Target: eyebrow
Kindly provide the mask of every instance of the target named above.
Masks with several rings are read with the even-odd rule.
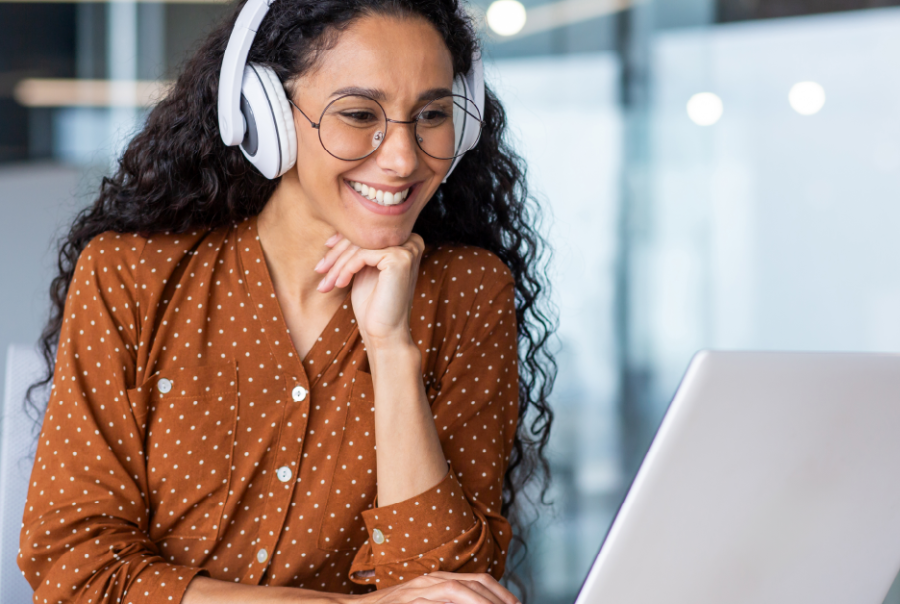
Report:
[[[329,98],[350,94],[363,95],[373,98],[378,101],[386,101],[386,95],[383,90],[377,89],[353,86],[349,86],[337,90],[332,93]],[[438,87],[421,92],[417,101],[428,101],[448,95],[452,94],[452,90],[442,87]]]

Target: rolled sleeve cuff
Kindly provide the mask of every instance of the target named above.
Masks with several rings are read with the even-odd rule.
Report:
[[[386,564],[423,555],[458,537],[472,528],[477,523],[472,509],[455,474],[451,468],[442,481],[430,489],[412,498],[388,506],[371,509],[362,512],[372,550],[375,565]]]
[[[163,604],[171,602],[180,603],[189,584],[197,575],[209,577],[210,573],[205,569],[201,568],[161,563],[154,563],[146,568],[139,576],[139,582],[133,583],[128,591],[126,602],[149,602]]]

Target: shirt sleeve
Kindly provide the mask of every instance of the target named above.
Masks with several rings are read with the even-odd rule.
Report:
[[[80,255],[66,301],[51,394],[39,438],[21,531],[18,565],[35,591],[35,602],[63,602],[101,604],[150,604],[180,602],[188,584],[197,573],[209,574],[204,569],[167,564],[148,535],[149,509],[143,444],[145,409],[133,409],[125,393],[142,369],[136,366],[140,313],[136,275],[143,240],[132,236],[105,233],[92,241]]]
[[[514,281],[508,268],[496,257],[478,288],[462,332],[445,341],[448,352],[440,351],[451,359],[439,381],[439,389],[431,395],[431,406],[449,471],[438,485],[415,497],[387,506],[367,510],[362,513],[369,537],[357,553],[350,571],[351,580],[360,584],[373,584],[382,589],[433,571],[488,572],[498,579],[503,575],[507,550],[511,537],[510,523],[500,514],[503,483],[517,425],[518,397],[517,335]]]

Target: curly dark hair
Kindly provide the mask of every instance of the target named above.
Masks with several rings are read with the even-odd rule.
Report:
[[[220,141],[217,118],[217,91],[221,61],[235,20],[244,2],[239,2],[186,64],[170,93],[153,108],[142,130],[131,141],[118,162],[116,174],[103,179],[95,202],[78,214],[68,233],[59,241],[58,272],[50,287],[51,313],[39,343],[48,368],[43,380],[31,386],[26,404],[39,422],[47,402],[41,394],[52,378],[65,303],[78,256],[92,238],[106,231],[147,234],[217,228],[260,213],[279,181],[265,179],[235,147],[227,147]],[[558,369],[548,343],[558,322],[548,299],[549,285],[544,274],[550,251],[537,229],[541,219],[540,208],[527,191],[524,163],[505,140],[506,120],[504,109],[490,89],[485,88],[484,128],[478,146],[466,153],[446,183],[440,187],[417,219],[414,230],[433,246],[448,243],[478,246],[494,253],[507,264],[515,278],[519,349],[519,425],[504,482],[502,513],[512,522],[520,561],[524,554],[522,502],[543,503],[549,480],[549,467],[545,456],[553,415],[548,400]],[[248,60],[270,66],[285,83],[313,67],[320,53],[334,45],[340,32],[364,14],[425,17],[441,34],[452,56],[454,73],[467,73],[478,42],[472,23],[459,12],[458,0],[281,0],[272,4],[253,41]]]

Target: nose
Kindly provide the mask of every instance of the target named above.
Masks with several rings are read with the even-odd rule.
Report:
[[[390,121],[385,137],[375,154],[377,165],[383,170],[392,172],[402,178],[410,176],[417,169],[419,148],[414,139],[415,133],[415,123],[397,122]]]

